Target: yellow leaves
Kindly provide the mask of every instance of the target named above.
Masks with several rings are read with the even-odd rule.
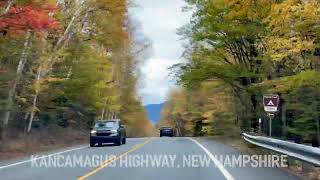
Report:
[[[202,87],[195,91],[177,90],[171,93],[169,99],[164,108],[163,115],[162,123],[174,124],[178,121],[182,121],[184,125],[183,128],[188,132],[193,133],[198,125],[201,124],[198,128],[202,127],[201,131],[206,134],[212,134],[214,129],[216,128],[214,124],[215,123],[219,124],[219,126],[223,126],[226,121],[234,122],[234,113],[231,102],[233,102],[231,93],[229,88],[224,87],[220,81],[209,81],[211,82],[202,83]],[[233,123],[231,126],[235,126]]]
[[[295,19],[293,15],[295,14],[298,8],[298,6],[296,2],[296,0],[287,0],[282,3],[278,4],[273,4],[268,18],[266,20],[267,23],[274,33],[275,32],[279,32],[288,33],[290,30],[292,26],[292,24]]]
[[[120,112],[121,106],[120,104],[113,104],[107,107],[113,112]]]
[[[278,4],[273,4],[271,10],[270,14],[266,21],[273,32],[281,33],[287,33],[291,34],[292,32],[290,31],[294,31],[298,30],[296,28],[297,24],[305,23],[305,21],[309,21],[307,22],[313,21],[316,25],[318,21],[320,16],[320,2],[313,0],[301,2],[296,0],[288,0]]]
[[[254,7],[255,3],[254,0],[229,0],[228,4],[231,8],[232,9],[228,15],[225,17],[228,19],[232,19],[247,18],[251,20],[255,20],[257,16],[257,12],[255,10],[254,12]]]
[[[30,107],[26,109],[26,111],[31,113],[32,112],[40,112],[40,109],[39,108],[30,106]]]
[[[293,37],[289,38],[283,37],[272,36],[268,38],[267,37],[266,41],[268,45],[268,49],[269,53],[273,60],[281,60],[286,57],[293,56],[300,56],[302,51],[309,51],[314,49],[315,47],[315,43],[314,45],[313,41],[304,40],[298,37]]]
[[[313,0],[304,1],[290,0],[286,0],[281,3],[273,4],[269,16],[265,19],[265,23],[267,24],[271,31],[270,35],[265,38],[267,42],[268,46],[268,52],[273,60],[281,60],[287,57],[301,56],[302,52],[311,52],[315,49],[316,33],[316,29],[319,23],[320,15],[320,5],[319,1]]]
[[[203,117],[208,119],[208,118],[212,117],[212,116],[214,112],[215,111],[208,111],[203,113]]]
[[[201,131],[205,134],[210,134],[210,135],[214,133],[214,131],[211,126],[203,126]]]
[[[109,109],[114,112],[119,112],[121,108],[120,100],[120,96],[117,94],[113,95],[109,94],[107,97],[107,102],[106,100],[108,108]]]
[[[261,18],[265,17],[270,8],[271,2],[273,1],[269,0],[227,0],[227,3],[230,9],[230,11],[226,17],[226,19],[232,20],[243,19],[247,19],[251,21],[255,21]]]
[[[302,15],[304,20],[315,20],[313,21],[320,20],[316,17],[319,17],[320,13],[320,2],[315,0],[310,0],[309,3],[305,4],[302,10],[301,15]]]
[[[61,82],[65,80],[65,79],[54,77],[49,77],[45,78],[45,81],[50,82],[48,83],[53,82]]]

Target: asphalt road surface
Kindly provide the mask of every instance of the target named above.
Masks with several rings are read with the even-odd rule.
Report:
[[[100,147],[79,146],[35,156],[13,161],[0,162],[0,180],[72,180],[76,179],[80,180],[84,179],[101,180],[109,179],[118,180],[163,180],[167,179],[178,180],[212,180],[229,179],[258,180],[262,179],[271,180],[293,180],[298,178],[278,168],[270,167],[256,167],[256,165],[251,163],[246,164],[237,162],[233,163],[227,160],[230,156],[239,157],[244,156],[237,151],[230,147],[209,139],[174,137],[175,138],[164,137],[162,138],[135,138],[127,139],[127,144],[120,146],[107,145]]]

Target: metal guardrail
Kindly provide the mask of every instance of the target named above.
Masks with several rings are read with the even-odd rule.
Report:
[[[260,136],[256,136],[245,133],[241,134],[243,135],[244,140],[250,143],[270,150],[278,152],[303,161],[313,164],[317,166],[320,166],[320,148],[314,147],[309,146],[295,143],[277,139]]]

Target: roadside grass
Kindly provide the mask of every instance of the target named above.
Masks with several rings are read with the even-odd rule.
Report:
[[[50,151],[56,149],[64,148],[69,147],[74,145],[78,145],[88,143],[88,130],[83,129],[79,129],[79,127],[73,127],[63,128],[55,126],[56,127],[50,127],[35,131],[31,132],[30,134],[26,135],[22,133],[13,135],[11,133],[6,137],[6,141],[0,150],[0,160],[8,160],[23,157],[29,156],[37,153]]]

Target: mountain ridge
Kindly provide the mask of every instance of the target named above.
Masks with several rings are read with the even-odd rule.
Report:
[[[160,122],[161,118],[162,109],[163,109],[165,102],[158,104],[149,104],[145,105],[145,106],[149,120],[154,124],[158,124]]]

